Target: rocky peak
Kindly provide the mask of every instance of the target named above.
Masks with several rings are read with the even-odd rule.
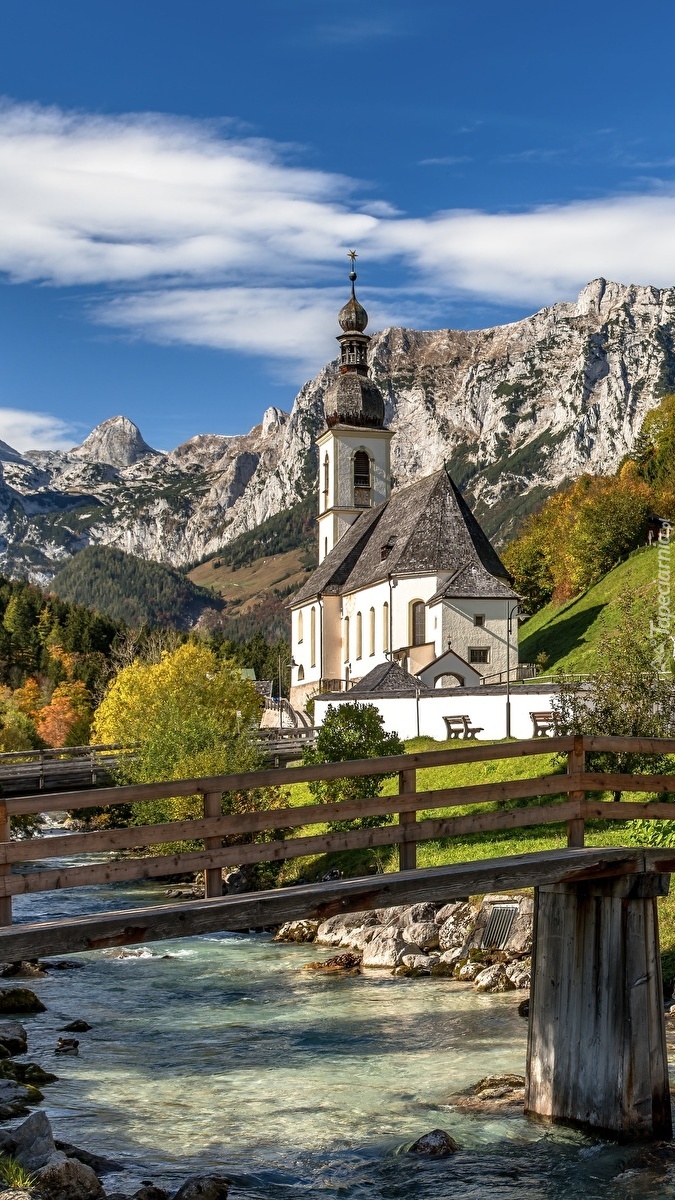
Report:
[[[273,435],[285,425],[288,420],[289,414],[276,407],[272,406],[264,412],[262,423],[262,435],[266,438]]]
[[[129,467],[149,455],[158,455],[157,451],[151,448],[144,440],[139,429],[134,423],[124,416],[116,416],[101,423],[92,431],[81,445],[73,449],[71,453],[87,460],[106,464],[118,468]]]

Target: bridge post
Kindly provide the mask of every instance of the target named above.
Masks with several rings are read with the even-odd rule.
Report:
[[[555,884],[536,889],[532,982],[530,1005],[525,1111],[529,1114],[591,1129],[623,1139],[671,1138],[672,1132],[656,897],[668,893],[669,875],[638,873],[574,884]]]
[[[416,868],[416,859],[417,843],[413,840],[406,840],[405,835],[406,831],[404,828],[404,839],[399,845],[399,871],[412,870]],[[403,797],[416,793],[416,768],[399,771],[399,795]],[[405,827],[415,822],[418,814],[414,811],[399,811],[399,824]]]
[[[204,892],[205,898],[221,897],[223,893],[222,876],[222,868],[206,868],[204,874],[205,879]],[[217,817],[221,815],[222,796],[220,792],[215,793],[205,793],[204,798],[204,818]],[[222,844],[222,836],[204,837],[204,849],[219,849]]]
[[[586,757],[583,736],[577,734],[574,738],[574,749],[568,753],[567,770],[568,774],[584,773],[585,769]],[[567,826],[567,846],[577,848],[584,846],[585,830],[585,823],[583,818],[575,818],[568,821]],[[568,794],[568,800],[583,802],[586,797],[585,791],[576,791]]]

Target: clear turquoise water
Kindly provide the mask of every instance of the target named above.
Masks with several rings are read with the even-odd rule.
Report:
[[[318,948],[274,945],[266,936],[221,935],[152,944],[133,957],[115,958],[105,952],[81,956],[85,969],[56,973],[34,984],[48,1011],[28,1020],[31,1058],[56,1069],[61,1081],[46,1088],[46,1107],[58,1136],[122,1161],[125,1173],[106,1179],[107,1190],[131,1192],[145,1178],[174,1187],[188,1174],[216,1170],[233,1178],[232,1200],[522,1200],[627,1200],[636,1197],[675,1197],[672,1174],[635,1170],[637,1152],[513,1116],[490,1119],[458,1113],[447,1102],[451,1094],[489,1073],[524,1070],[526,1024],[517,1014],[518,994],[486,997],[446,980],[395,980],[384,972],[357,977],[321,977],[301,970],[303,963],[331,953]],[[159,902],[164,892],[153,886],[135,885],[18,898],[16,920],[47,918]],[[402,1146],[438,1125],[448,1130],[464,1149],[450,1160],[424,1161],[400,1152]],[[88,1020],[94,1028],[82,1036],[79,1058],[51,1058],[59,1028],[76,1017]]]

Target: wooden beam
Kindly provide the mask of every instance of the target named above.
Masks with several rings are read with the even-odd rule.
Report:
[[[120,861],[11,874],[0,878],[0,897],[135,880],[159,878],[189,871],[219,871],[222,867],[288,859],[355,849],[416,843],[425,840],[546,824],[556,824],[577,816],[579,810],[577,801],[555,805],[537,806],[435,819],[343,832],[334,832],[249,845],[240,845]]]
[[[581,785],[584,791],[627,791],[651,793],[675,793],[675,775],[651,775],[587,772],[581,776]]]
[[[586,751],[623,752],[665,754],[675,754],[675,738],[649,738],[645,737],[595,736],[583,735],[584,747]]]
[[[581,806],[582,817],[589,819],[630,820],[635,819],[662,819],[675,821],[675,804],[671,802],[592,801],[584,800]]]
[[[15,815],[132,803],[174,796],[245,790],[270,786],[289,785],[323,779],[346,778],[380,774],[397,774],[399,770],[429,768],[446,765],[498,760],[553,753],[567,753],[573,742],[571,737],[558,738],[541,738],[495,745],[473,746],[458,749],[454,748],[370,759],[250,772],[213,777],[52,794],[31,798],[7,798],[8,814]]]
[[[135,848],[214,837],[231,837],[273,829],[295,828],[332,821],[387,814],[398,811],[398,801],[395,794],[357,800],[265,810],[235,815],[131,827],[0,843],[0,864],[38,861],[40,859]],[[406,810],[413,812],[435,808],[484,804],[543,795],[565,794],[568,788],[579,786],[578,778],[560,774],[458,788],[450,788],[406,794]]]
[[[603,878],[645,871],[670,871],[675,869],[675,851],[647,852],[633,848],[566,849],[358,879],[277,889],[246,895],[152,907],[0,929],[0,961],[16,961],[48,955],[63,954],[229,930],[262,929],[295,919],[312,918],[323,920],[335,914],[431,900],[447,901],[478,893],[525,888],[559,882]]]
[[[585,753],[583,743],[583,737],[575,735],[573,749],[568,753],[567,772],[570,777],[574,777],[583,773],[585,769]],[[575,817],[568,822],[567,843],[569,847],[580,847],[584,845],[584,820],[580,817]],[[585,798],[584,790],[579,789],[570,792],[569,799],[581,804]]]
[[[412,831],[407,828],[415,824],[417,817],[417,810],[413,807],[408,807],[407,803],[408,797],[414,795],[416,790],[416,769],[399,772],[399,797],[405,797],[406,808],[398,813],[399,826],[401,826],[403,835],[399,843],[399,870],[404,871],[415,869],[416,865],[416,841]]]

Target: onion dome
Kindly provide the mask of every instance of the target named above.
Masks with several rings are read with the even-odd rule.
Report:
[[[324,408],[327,426],[343,425],[355,427],[382,428],[384,424],[385,406],[383,398],[377,386],[369,377],[368,371],[367,350],[370,338],[364,331],[368,323],[368,314],[356,297],[354,285],[357,277],[354,267],[356,252],[349,251],[352,267],[349,277],[351,284],[351,297],[340,311],[338,319],[343,332],[337,337],[341,347],[340,374],[324,398]]]

